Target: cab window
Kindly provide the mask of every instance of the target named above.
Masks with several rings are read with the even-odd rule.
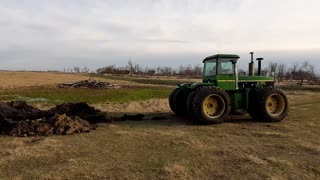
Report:
[[[232,62],[230,61],[221,61],[219,64],[218,72],[219,70],[218,74],[234,74],[234,67]]]
[[[209,60],[211,61],[206,61],[205,64],[204,72],[204,76],[212,76],[216,75],[216,60]]]

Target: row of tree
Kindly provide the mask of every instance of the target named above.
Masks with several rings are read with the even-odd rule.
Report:
[[[283,82],[294,81],[298,80],[301,85],[305,83],[305,82],[309,84],[315,83],[319,83],[319,78],[316,72],[316,68],[315,65],[311,64],[307,61],[305,61],[300,64],[296,63],[295,63],[290,66],[286,66],[288,65],[282,63],[270,62],[267,68],[266,68],[262,71],[262,75],[268,75],[272,74],[275,78],[278,83]]]
[[[139,64],[135,63],[131,60],[129,60],[127,65],[122,67],[118,67],[114,65],[105,66],[105,67],[97,69],[96,72],[100,74],[117,74],[132,75],[130,76],[137,75],[159,75],[167,76],[171,75],[176,76],[199,77],[203,76],[202,75],[202,66],[198,65],[181,65],[177,68],[173,68],[168,66],[151,68],[147,67],[141,67]],[[262,70],[262,76],[274,76],[277,82],[300,80],[300,84],[307,82],[309,83],[312,82],[318,82],[319,78],[317,75],[315,68],[315,65],[311,64],[307,61],[305,61],[300,64],[296,63],[290,66],[282,63],[270,62],[267,67]],[[245,75],[249,73],[244,70],[240,69],[239,72],[240,75]]]
[[[97,69],[96,72],[100,74],[121,74],[125,75],[128,74],[132,76],[135,75],[150,75],[150,76],[154,75],[167,76],[172,75],[176,75],[192,77],[201,77],[202,75],[202,66],[198,65],[190,65],[192,64],[186,65],[180,65],[178,69],[167,66],[151,68],[149,67],[142,67],[138,64],[133,62],[134,61],[129,60],[127,65],[122,67],[118,67],[114,65],[109,65],[102,68]]]
[[[201,77],[202,75],[203,67],[200,65],[181,65],[177,68],[166,66],[160,67],[162,66],[152,68],[148,67],[143,67],[136,63],[131,60],[129,60],[126,66],[119,67],[115,65],[110,65],[97,69],[95,73],[104,74],[129,75],[133,76],[140,75],[146,75],[151,76],[155,75],[160,76],[173,76],[196,77]],[[287,65],[282,63],[270,62],[267,67],[262,70],[262,76],[274,76],[277,82],[298,81],[300,85],[306,83],[310,84],[315,83],[319,83],[319,76],[317,75],[315,65],[311,64],[307,61],[299,63],[295,63],[291,65]],[[75,67],[71,69],[64,70],[68,72],[85,73],[93,72],[86,67],[83,68]],[[249,73],[245,70],[240,69],[239,72],[240,75],[246,75]]]

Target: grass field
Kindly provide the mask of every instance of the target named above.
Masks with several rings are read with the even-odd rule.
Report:
[[[100,124],[97,130],[87,134],[79,134],[71,136],[58,136],[27,138],[20,138],[5,136],[0,136],[0,171],[1,179],[36,179],[135,179],[320,179],[320,124],[319,120],[320,112],[320,92],[315,90],[293,89],[287,91],[290,104],[290,113],[287,119],[279,123],[265,123],[252,120],[249,116],[239,117],[234,117],[223,124],[204,126],[192,126],[170,112],[166,97],[173,87],[138,87],[117,91],[102,90],[94,91],[89,90],[61,89],[40,86],[20,89],[3,89],[0,94],[1,100],[17,99],[17,95],[33,99],[41,98],[45,101],[36,101],[37,105],[47,102],[55,103],[56,98],[65,101],[88,101],[112,116],[119,116],[125,113],[136,113],[143,112],[146,116],[144,121],[133,121],[115,122],[111,124]],[[164,120],[150,120],[157,115],[167,118]],[[107,98],[101,100],[101,96]],[[131,96],[131,92],[136,94]]]
[[[10,101],[11,100],[23,100],[32,103],[39,103],[44,102],[53,104],[67,102],[77,102],[100,103],[121,103],[133,101],[140,101],[149,99],[154,98],[167,98],[173,88],[161,87],[149,87],[147,88],[143,87],[139,87],[116,89],[78,89],[74,88],[66,89],[47,87],[33,87],[29,88],[12,89],[8,90],[0,91],[0,100]]]
[[[167,78],[169,79],[163,78],[162,79],[156,78],[140,78],[130,77],[126,76],[126,77],[106,75],[91,75],[94,77],[106,79],[111,80],[119,80],[133,82],[145,84],[162,85],[169,85],[174,86],[178,84],[186,83],[190,83],[197,82],[201,81],[201,79],[173,79]]]

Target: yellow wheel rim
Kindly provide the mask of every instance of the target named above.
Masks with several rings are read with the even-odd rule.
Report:
[[[272,94],[267,98],[266,105],[266,109],[268,114],[272,116],[278,116],[282,114],[284,112],[285,108],[285,102],[284,97],[278,94]]]
[[[203,102],[202,108],[203,106],[203,112],[207,117],[212,118],[217,118],[223,115],[223,114],[225,110],[225,103],[222,97],[218,95],[214,94],[215,95],[211,95],[207,96]]]

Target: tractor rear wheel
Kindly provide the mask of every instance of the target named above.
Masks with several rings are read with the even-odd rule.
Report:
[[[288,101],[286,96],[284,92],[280,89],[276,87],[272,86],[269,87],[263,88],[256,88],[253,93],[252,98],[249,103],[249,107],[251,107],[249,111],[250,114],[253,118],[265,121],[272,122],[277,122],[281,121],[288,116]]]
[[[196,92],[193,97],[192,104],[190,107],[190,112],[191,110],[196,121],[201,122],[218,124],[224,122],[224,121],[228,116],[230,112],[231,108],[231,102],[228,94],[224,91],[216,87],[200,87]]]
[[[186,102],[186,105],[187,117],[190,123],[191,122],[193,124],[197,124],[197,121],[195,120],[195,116],[194,116],[192,104],[193,104],[193,100],[195,96],[198,92],[198,89],[196,89],[192,91],[188,94]]]
[[[184,91],[179,88],[177,88],[170,94],[169,99],[169,104],[172,111],[178,115],[184,115],[186,112],[186,104],[187,92]]]
[[[174,96],[175,97],[178,90],[178,88],[174,89],[171,93],[169,97],[169,104],[171,109],[175,114],[176,110],[176,104],[174,100]]]

